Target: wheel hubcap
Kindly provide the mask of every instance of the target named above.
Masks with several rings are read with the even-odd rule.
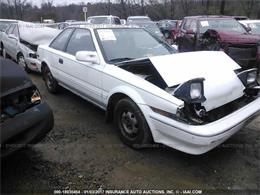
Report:
[[[121,123],[123,128],[125,132],[128,136],[128,137],[132,138],[136,137],[136,136],[138,132],[138,122],[134,114],[135,113],[133,113],[129,111],[126,111],[122,113],[121,118]]]

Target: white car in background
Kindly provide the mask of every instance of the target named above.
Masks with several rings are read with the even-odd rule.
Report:
[[[108,24],[121,25],[121,22],[119,17],[110,15],[102,15],[100,16],[92,16],[88,17],[87,22],[87,23],[94,24]]]
[[[250,28],[252,34],[260,35],[260,20],[240,20],[239,22],[245,26],[245,27]]]
[[[208,51],[176,54],[174,49],[170,45],[141,28],[117,26],[94,26],[85,25],[65,28],[49,45],[40,45],[37,50],[42,67],[43,78],[49,92],[56,93],[60,85],[85,99],[93,103],[106,111],[106,120],[115,122],[121,140],[127,145],[134,148],[145,147],[154,142],[163,144],[190,154],[202,154],[216,147],[242,128],[258,114],[260,109],[259,85],[256,79],[256,69],[242,71],[240,66],[224,53],[219,51]]]
[[[145,16],[129,16],[127,19],[127,25],[131,24],[135,24],[137,21],[137,23],[140,22],[149,22],[153,21],[149,18],[151,17]]]
[[[3,34],[10,24],[16,23],[18,22],[17,20],[5,19],[0,19],[0,54],[2,54],[2,44],[1,46],[2,40],[1,42]]]
[[[2,49],[3,56],[4,58],[9,57],[13,59],[23,68],[28,72],[31,71],[36,71],[40,72],[41,70],[40,64],[37,58],[37,53],[36,55],[38,45],[43,44],[47,44],[61,31],[59,30],[47,27],[45,25],[19,21],[10,25],[2,35],[1,42],[0,44]]]

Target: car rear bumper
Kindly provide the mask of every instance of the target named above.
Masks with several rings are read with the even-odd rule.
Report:
[[[22,113],[18,114],[13,118],[10,118],[0,124],[1,136],[1,158],[15,151],[24,147],[28,146],[28,144],[33,144],[38,142],[45,137],[48,132],[53,128],[54,122],[53,114],[50,108],[47,103],[44,102],[31,108]]]
[[[147,106],[142,106],[142,109],[146,109],[146,117],[149,125],[152,132],[153,136],[155,142],[164,144],[171,147],[189,154],[194,154],[196,155],[205,153],[210,150],[222,143],[254,119],[260,112],[260,97],[255,100],[247,105],[232,113],[214,122],[204,125],[200,125],[196,126],[183,123],[163,116],[154,112]]]

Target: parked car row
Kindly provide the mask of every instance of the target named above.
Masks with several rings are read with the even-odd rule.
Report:
[[[16,61],[26,70],[33,69],[32,63],[36,63],[37,70],[41,72],[47,89],[52,94],[58,93],[60,87],[64,87],[83,98],[91,102],[105,111],[107,122],[113,121],[118,129],[118,133],[123,143],[135,149],[145,147],[157,142],[190,154],[202,154],[216,147],[238,131],[260,113],[260,87],[257,79],[258,47],[257,36],[250,35],[243,26],[231,17],[186,17],[182,22],[178,36],[179,50],[184,53],[179,53],[161,37],[154,34],[147,26],[155,24],[146,17],[132,17],[126,22],[132,25],[118,25],[110,24],[113,19],[111,16],[109,24],[98,25],[96,21],[104,20],[103,16],[90,18],[94,24],[83,22],[73,22],[61,31],[43,26],[39,28],[31,24],[18,22],[10,25],[5,31],[1,40],[4,57],[8,55]],[[12,98],[5,96],[1,105],[1,125],[5,125],[21,113],[19,109],[23,104],[22,110],[33,107],[30,103],[36,99],[41,100],[37,90],[31,83],[29,93],[26,87],[22,90],[23,99],[16,95]],[[19,75],[17,71],[10,70],[9,77],[13,77],[11,73]],[[23,76],[18,76],[25,81],[15,83],[24,83],[28,80]],[[24,63],[21,63],[19,52],[22,53]],[[19,104],[20,100],[26,101]],[[16,47],[8,47],[8,44]],[[198,52],[186,52],[202,50]],[[51,129],[51,125],[46,129]]]

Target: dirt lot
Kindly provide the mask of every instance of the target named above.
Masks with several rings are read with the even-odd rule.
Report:
[[[108,189],[172,189],[176,190],[187,189],[199,189],[205,193],[212,193],[219,194],[231,192],[236,193],[245,193],[260,194],[260,116],[247,127],[243,129],[222,145],[204,155],[194,156],[183,153],[167,147],[161,147],[136,151],[122,145],[112,124],[105,124],[104,119],[104,112],[91,104],[66,90],[62,90],[59,95],[52,95],[48,93],[40,76],[32,73],[31,77],[41,91],[43,97],[52,108],[55,116],[55,124],[54,128],[44,141],[30,149],[25,150],[1,161],[1,193],[23,194],[34,193],[52,193],[56,190],[67,189],[77,190],[82,189],[91,189],[95,190],[99,188]]]

